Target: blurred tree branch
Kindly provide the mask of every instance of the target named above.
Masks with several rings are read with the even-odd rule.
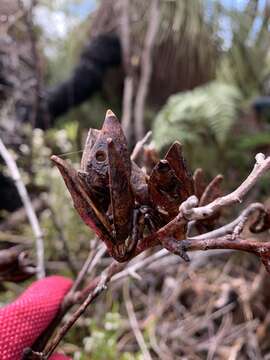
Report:
[[[4,144],[0,138],[0,153],[4,160],[9,170],[13,180],[16,186],[21,199],[28,217],[29,222],[32,228],[36,242],[37,269],[37,277],[41,278],[45,276],[44,251],[43,234],[39,224],[38,219],[31,203],[31,200],[24,185],[19,172],[16,162],[6,148]]]
[[[185,233],[182,228],[188,229],[188,222],[207,218],[218,212],[224,207],[228,207],[238,202],[242,202],[244,196],[270,168],[270,157],[265,158],[263,154],[257,154],[254,167],[250,174],[237,189],[227,195],[218,198],[206,205],[197,207],[198,201],[196,197],[192,196],[182,203],[179,209],[179,214],[171,221],[160,229],[155,233],[147,236],[139,243],[135,256],[155,246],[161,245],[171,252],[179,255],[188,261],[187,252],[202,250],[225,249],[238,250],[252,253],[259,257],[267,270],[270,274],[270,242],[262,242],[241,237],[245,224],[252,213],[257,212],[256,225],[261,218],[270,227],[269,213],[262,204],[257,203],[251,204],[232,222],[213,231],[193,237],[185,238]],[[59,315],[57,322],[51,325],[50,331],[46,333],[41,346],[33,347],[34,351],[43,351],[40,356],[40,359],[47,359],[56,348],[63,337],[80,316],[93,301],[107,289],[107,285],[114,279],[119,279],[125,276],[137,276],[136,271],[141,268],[144,268],[148,262],[148,257],[142,260],[138,258],[134,265],[128,266],[128,262],[120,263],[113,261],[100,275],[86,283],[82,289],[77,291],[72,290],[67,296]],[[67,322],[58,330],[53,338],[49,340],[53,331],[66,312],[76,303],[81,304],[78,309],[72,314]],[[163,250],[158,253],[149,256],[149,261],[155,261],[157,256],[163,256]],[[170,237],[177,233],[181,233],[178,241],[170,242]],[[89,258],[86,262],[88,267],[95,257],[91,254],[89,264]],[[262,231],[269,229],[262,226]],[[83,270],[83,278],[85,275],[85,270]],[[210,188],[206,188],[208,193]],[[211,188],[215,191],[215,187]]]

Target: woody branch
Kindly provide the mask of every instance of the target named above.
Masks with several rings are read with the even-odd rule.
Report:
[[[189,222],[196,220],[202,220],[218,212],[222,208],[226,206],[230,206],[238,202],[242,202],[243,198],[247,193],[270,168],[270,157],[265,158],[264,154],[257,154],[255,158],[256,162],[252,171],[239,187],[230,194],[218,198],[212,202],[204,206],[198,207],[198,199],[194,196],[189,197],[180,207],[178,216],[155,233],[144,238],[142,242],[139,242],[135,256],[144,251],[152,247],[162,244],[163,240],[172,234],[179,232],[183,234],[182,240],[177,242],[181,245],[183,251],[187,252],[200,250],[227,249],[249,252],[259,256],[265,266],[266,270],[270,273],[270,242],[261,242],[249,239],[245,239],[241,238],[241,231],[252,213],[257,212],[259,217],[266,214],[266,210],[262,204],[258,203],[251,204],[233,221],[215,230],[197,236],[186,238],[185,231]],[[132,271],[127,267],[127,263],[120,263],[113,261],[101,274],[87,283],[82,290],[74,292],[68,295],[68,306],[62,312],[62,316],[75,304],[81,304],[77,311],[73,313],[68,322],[62,326],[48,344],[44,353],[38,358],[46,359],[56,348],[65,334],[89,305],[100,295],[105,291],[112,280],[120,278],[122,273],[126,276],[131,275]],[[144,260],[139,260],[136,269],[143,268],[144,264],[148,262],[147,258]],[[161,255],[163,250],[151,256],[156,257],[160,252]],[[49,338],[47,338],[47,341],[43,342],[44,347]]]

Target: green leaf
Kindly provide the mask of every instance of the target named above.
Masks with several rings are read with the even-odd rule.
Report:
[[[183,143],[197,144],[208,138],[212,139],[217,143],[222,146],[225,142],[235,120],[240,107],[241,95],[237,88],[233,86],[223,83],[214,81],[203,86],[198,87],[193,90],[172,95],[158,114],[154,122],[153,131],[154,142],[159,149],[168,145],[175,140],[179,140]]]

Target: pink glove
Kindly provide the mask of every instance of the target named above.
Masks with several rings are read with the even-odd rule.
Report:
[[[0,360],[21,360],[23,349],[31,346],[42,332],[46,329],[56,315],[57,312],[65,295],[71,287],[72,283],[70,279],[60,276],[51,276],[35,282],[16,300],[12,303],[0,309]],[[71,359],[59,354],[54,354],[49,360],[66,360]]]

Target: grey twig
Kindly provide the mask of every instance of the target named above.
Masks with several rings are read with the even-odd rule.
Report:
[[[132,152],[131,156],[131,160],[135,161],[140,153],[143,147],[148,141],[149,139],[152,135],[152,131],[148,131],[144,137],[142,138],[144,139],[139,140],[136,144]]]
[[[230,234],[234,234],[233,235],[234,238],[238,237],[242,231],[245,224],[249,218],[251,214],[255,212],[256,211],[265,212],[265,209],[263,204],[259,203],[255,203],[251,204],[245,209],[242,212],[237,218],[228,224],[225,225],[212,231],[208,232],[207,233],[187,238],[187,240],[199,240],[215,238],[223,236]]]
[[[62,245],[62,249],[64,254],[65,260],[66,260],[73,275],[76,276],[78,271],[74,260],[70,252],[69,246],[65,235],[61,225],[58,221],[57,216],[55,212],[51,206],[49,207],[52,215],[52,221],[56,230],[58,233],[59,240],[61,241]]]
[[[122,47],[122,55],[125,72],[124,89],[123,93],[122,112],[122,122],[123,130],[129,142],[131,140],[132,132],[132,111],[133,103],[134,85],[134,81],[131,60],[130,32],[130,15],[129,17],[130,1],[128,0],[120,0],[119,4],[120,6],[120,31]]]
[[[255,156],[256,162],[252,171],[250,174],[238,188],[231,193],[225,196],[217,198],[212,202],[204,206],[198,207],[198,200],[196,196],[189,197],[186,201],[182,203],[180,207],[180,211],[187,220],[198,220],[207,218],[211,216],[217,212],[222,208],[233,204],[239,202],[241,203],[243,198],[250,189],[251,189],[261,176],[265,174],[270,168],[270,156],[266,158],[263,154],[260,153]]]
[[[156,37],[158,31],[159,25],[160,11],[159,4],[160,6],[159,0],[152,0],[150,5],[150,9],[148,25],[144,46],[142,54],[141,65],[141,75],[136,96],[134,109],[135,123],[135,131],[136,141],[142,138],[144,134],[144,113],[145,103],[148,91],[149,84],[151,77],[153,65],[152,60],[152,55]]]
[[[89,254],[87,258],[74,283],[65,300],[69,299],[67,298],[72,298],[73,295],[79,288],[86,276],[87,272],[94,268],[98,262],[104,254],[106,250],[104,244],[101,244],[96,251],[93,247]],[[97,246],[98,239],[96,237],[94,240],[94,244]]]
[[[129,287],[129,279],[127,279],[124,284],[123,288],[123,292],[125,304],[130,324],[133,331],[138,344],[142,352],[143,358],[143,359],[148,360],[152,360],[152,358],[149,352],[147,347],[143,336],[138,323],[134,309],[134,307],[130,296]]]
[[[60,329],[56,335],[51,341],[46,348],[42,355],[44,359],[48,359],[52,354],[62,339],[68,331],[82,314],[83,314],[86,309],[103,291],[107,289],[107,285],[109,282],[115,270],[114,268],[118,269],[117,265],[119,265],[118,262],[115,266],[113,262],[112,265],[105,269],[102,273],[97,284],[93,290],[88,295],[84,301],[65,324]]]
[[[40,227],[36,214],[31,203],[31,201],[21,177],[19,170],[15,161],[0,138],[0,153],[4,160],[9,170],[16,187],[21,198],[23,204],[25,208],[29,222],[32,228],[36,242],[37,264],[37,277],[41,278],[45,276],[44,253],[43,234]]]

